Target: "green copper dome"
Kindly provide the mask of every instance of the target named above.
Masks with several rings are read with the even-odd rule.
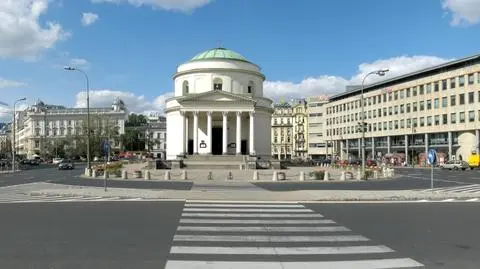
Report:
[[[191,61],[215,59],[220,59],[235,60],[249,62],[245,57],[238,53],[228,49],[224,48],[215,48],[203,52],[198,54],[189,61]]]

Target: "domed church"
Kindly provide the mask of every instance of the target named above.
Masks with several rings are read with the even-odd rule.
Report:
[[[167,100],[165,110],[167,125],[167,160],[173,160],[190,155],[244,155],[255,156],[269,159],[271,154],[271,129],[272,101],[263,96],[263,84],[265,77],[261,72],[261,68],[238,53],[225,48],[215,48],[198,54],[189,61],[177,67],[177,71],[173,77],[175,86],[174,97]]]

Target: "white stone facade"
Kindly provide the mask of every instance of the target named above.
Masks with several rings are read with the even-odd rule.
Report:
[[[261,157],[269,158],[271,150],[270,131],[271,127],[272,101],[267,98],[263,97],[263,82],[265,78],[259,67],[245,60],[215,56],[216,52],[232,52],[221,48],[209,51],[213,56],[190,61],[179,66],[174,76],[175,96],[167,100],[165,110],[167,121],[167,160],[177,159],[179,156],[199,154],[206,155],[255,155]]]
[[[307,98],[307,103],[308,107],[307,111],[308,115],[308,154],[311,159],[323,159],[328,158],[333,159],[331,155],[335,156],[333,145],[331,138],[326,135],[325,126],[324,122],[325,106],[328,102],[328,96],[313,96]]]

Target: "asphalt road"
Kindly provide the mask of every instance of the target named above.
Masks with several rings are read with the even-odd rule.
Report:
[[[475,269],[480,268],[480,235],[478,231],[480,223],[480,205],[476,203],[426,203],[422,204],[400,203],[392,203],[390,204],[310,204],[306,206],[323,214],[326,218],[330,218],[369,238],[374,241],[385,245],[423,264],[430,269],[448,269],[452,268]]]
[[[230,204],[224,205],[189,202],[185,208],[182,202],[113,202],[91,203],[73,203],[0,204],[2,223],[0,233],[0,268],[66,268],[113,269],[132,268],[141,269],[154,268],[181,269],[196,268],[339,268],[352,269],[372,267],[361,267],[362,260],[369,260],[383,266],[374,268],[404,268],[424,268],[443,269],[450,268],[477,269],[480,261],[479,205],[474,203],[444,203],[358,204],[310,204],[304,205],[268,204]]]

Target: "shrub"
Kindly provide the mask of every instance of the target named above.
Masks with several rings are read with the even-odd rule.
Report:
[[[323,180],[325,173],[325,171],[323,170],[316,170],[318,171],[313,171],[309,173],[309,176],[315,180]]]

